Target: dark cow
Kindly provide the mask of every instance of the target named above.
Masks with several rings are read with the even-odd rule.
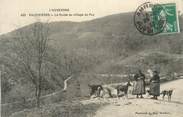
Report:
[[[117,90],[117,97],[121,97],[123,95],[120,95],[120,92],[123,92],[126,97],[128,92],[128,87],[133,85],[130,84],[130,82],[126,82],[128,83],[124,85],[119,85],[115,87]]]
[[[100,97],[101,90],[103,90],[103,89],[102,85],[92,85],[88,84],[88,85],[90,89],[90,97],[95,94],[97,97]]]

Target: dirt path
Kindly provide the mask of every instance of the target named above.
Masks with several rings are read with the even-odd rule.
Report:
[[[178,80],[166,83],[161,85],[161,90],[173,88],[174,90],[171,102],[166,101],[162,101],[161,97],[159,97],[159,100],[155,100],[149,99],[148,95],[147,97],[146,95],[144,99],[135,99],[134,96],[129,96],[129,99],[124,99],[124,98],[119,100],[115,99],[111,100],[112,99],[108,99],[107,102],[110,102],[110,104],[106,106],[99,108],[97,112],[96,113],[95,117],[183,117],[183,79],[180,79]],[[107,100],[101,100],[98,102],[102,102]],[[164,99],[167,100],[167,97]]]

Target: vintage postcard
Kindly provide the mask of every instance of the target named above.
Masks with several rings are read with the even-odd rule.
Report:
[[[183,0],[0,0],[0,69],[1,109],[0,107],[1,117],[183,117],[183,17]]]

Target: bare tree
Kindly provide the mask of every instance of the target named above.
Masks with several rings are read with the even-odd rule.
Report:
[[[39,23],[35,23],[31,28],[32,29],[30,32],[22,31],[18,31],[18,36],[16,39],[16,48],[15,48],[17,56],[18,61],[23,65],[24,71],[35,87],[35,91],[36,103],[37,107],[40,107],[40,98],[42,91],[42,83],[44,76],[44,69],[46,62],[44,61],[46,57],[46,53],[48,45],[48,36],[49,34],[48,23],[44,23],[37,22]]]

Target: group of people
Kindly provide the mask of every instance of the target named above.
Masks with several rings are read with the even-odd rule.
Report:
[[[145,76],[142,72],[141,70],[138,70],[136,74],[134,75],[132,95],[136,95],[136,98],[143,98],[143,95],[147,93],[146,92],[145,86],[146,88]],[[149,83],[150,81],[150,88],[146,91],[150,94],[148,95],[152,95],[151,99],[159,99],[157,98],[160,94],[160,81],[159,72],[156,70],[148,70],[148,71],[150,78]],[[101,85],[88,85],[90,89],[90,97],[93,96],[99,97],[103,97],[103,95],[107,94],[110,96],[108,97],[113,97],[113,96],[112,92],[113,88],[111,90],[111,87],[104,87]],[[131,85],[131,83],[130,82],[126,83],[128,84],[122,85],[121,84],[115,87],[114,89],[117,90],[117,97],[121,96],[120,95],[120,92],[123,92],[126,96],[127,94],[129,85],[130,87]]]
[[[137,96],[135,97],[138,98],[143,98],[143,94],[147,93],[146,92],[145,87],[146,85],[145,80],[145,76],[140,69],[139,71],[138,69],[138,74],[137,72],[134,76],[134,81],[132,94]],[[150,88],[148,93],[154,97],[150,97],[153,99],[159,99],[157,98],[160,94],[160,81],[159,72],[156,70],[150,70],[148,71],[151,78],[150,79]]]

